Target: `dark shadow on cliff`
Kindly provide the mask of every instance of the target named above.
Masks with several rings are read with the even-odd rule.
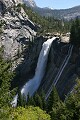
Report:
[[[47,39],[45,39],[41,36],[39,37],[37,39],[37,36],[34,40],[34,42],[29,41],[29,40],[26,42],[25,43],[26,38],[23,38],[18,41],[22,43],[20,44],[26,44],[27,48],[24,50],[22,54],[23,54],[23,56],[24,60],[20,63],[22,64],[19,64],[15,70],[16,75],[14,79],[12,80],[11,85],[11,89],[16,88],[14,87],[19,87],[20,88],[30,79],[34,76],[36,67],[37,65],[38,57],[42,47],[43,42]]]

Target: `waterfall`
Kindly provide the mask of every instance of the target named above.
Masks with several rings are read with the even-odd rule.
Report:
[[[33,95],[37,90],[45,73],[46,66],[49,52],[50,50],[51,45],[54,39],[55,41],[56,37],[52,37],[54,38],[49,39],[45,42],[43,43],[42,47],[38,60],[37,67],[36,68],[34,77],[27,82],[22,88],[21,91],[21,95],[25,95],[26,99],[27,102],[27,98],[28,92],[30,96],[34,96]],[[11,103],[14,108],[15,106],[16,108],[17,104],[18,93],[14,98],[12,102]]]

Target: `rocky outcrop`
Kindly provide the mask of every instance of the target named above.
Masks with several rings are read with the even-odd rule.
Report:
[[[23,8],[20,8],[20,11],[17,11],[18,7],[16,5],[15,8],[13,7],[10,8],[5,11],[4,16],[2,13],[0,16],[0,22],[2,25],[2,34],[0,36],[0,47],[3,46],[4,46],[4,56],[3,54],[4,58],[5,58],[9,60],[9,59],[13,61],[14,61],[14,69],[16,66],[17,65],[21,62],[22,58],[23,59],[21,55],[22,55],[22,53],[25,49],[29,43],[29,41],[33,41],[32,40],[36,34],[36,29],[37,29],[35,25],[28,17],[25,12]],[[9,2],[9,1],[7,0],[3,0],[2,2],[1,0],[1,5],[2,7],[2,3],[5,7],[6,10],[6,7]],[[15,1],[16,3],[17,4],[19,3],[17,2],[21,2],[18,0]],[[10,2],[13,3],[15,2],[12,0]],[[15,59],[17,60],[15,63]],[[18,57],[19,56],[21,57]]]
[[[15,5],[18,5],[20,2],[22,5],[23,1],[24,0],[0,0],[1,5],[0,3],[0,7],[2,7],[2,5],[1,4],[2,4],[7,8],[11,7]]]
[[[2,13],[5,9],[6,8],[5,4],[1,1],[0,2],[0,12]]]
[[[34,0],[23,0],[26,5],[34,8],[37,7],[37,6]]]

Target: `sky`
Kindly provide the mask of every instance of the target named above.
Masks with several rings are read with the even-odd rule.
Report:
[[[36,2],[37,6],[42,7],[47,7],[55,9],[63,9],[70,8],[75,6],[80,5],[80,0],[33,0]]]

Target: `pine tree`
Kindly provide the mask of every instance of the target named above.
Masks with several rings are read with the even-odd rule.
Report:
[[[72,120],[79,120],[80,118],[80,80],[78,80],[76,86],[75,86],[73,91],[68,97],[65,102],[68,110],[69,110],[70,115],[69,115],[71,119]]]
[[[79,45],[80,43],[80,20],[78,18],[78,16],[75,21],[73,21],[71,29],[70,33],[71,31],[70,38],[70,42],[75,45]]]
[[[70,42],[74,44],[74,43],[76,39],[75,32],[75,28],[74,21],[72,24],[70,37]]]
[[[66,103],[61,102],[63,101],[58,101],[60,102],[57,102],[55,107],[53,107],[51,113],[50,111],[51,119],[54,120],[71,120],[69,116],[70,114],[65,104]]]
[[[47,110],[48,112],[52,111],[52,108],[56,106],[57,102],[61,100],[60,99],[59,96],[55,87],[53,85],[53,89],[49,97],[47,105]]]
[[[42,106],[43,110],[46,110],[46,105],[45,94],[43,90],[42,91],[40,95],[42,102]]]
[[[36,105],[35,101],[33,97],[30,97],[28,103],[29,107],[31,105],[32,106],[36,106]]]
[[[25,107],[27,102],[26,99],[25,95],[23,93],[22,98],[22,104],[23,102],[22,106]]]
[[[30,98],[29,93],[27,95],[27,106],[31,105],[30,104],[29,102]]]
[[[18,95],[17,106],[23,106],[23,97],[22,97],[20,89],[18,89]]]
[[[42,109],[43,108],[42,104],[43,105],[41,97],[36,93],[34,97],[35,102],[36,106],[38,106]]]
[[[3,59],[3,48],[4,47],[0,48],[0,108],[4,107],[9,105],[12,99],[12,91],[10,91],[10,90],[11,84],[10,86],[11,81],[14,76],[14,73],[10,72],[10,68],[11,64],[10,66],[10,61],[7,61]]]

